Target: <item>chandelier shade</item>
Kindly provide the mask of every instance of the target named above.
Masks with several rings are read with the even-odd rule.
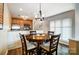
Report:
[[[35,15],[35,19],[38,20],[39,19],[41,21],[45,20],[44,19],[44,15],[42,13],[41,6],[41,2],[39,5],[39,14],[37,15]]]

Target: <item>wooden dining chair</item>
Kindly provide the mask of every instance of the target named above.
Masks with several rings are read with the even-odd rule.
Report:
[[[36,46],[33,45],[27,42],[27,39],[26,41],[25,36],[19,33],[20,35],[22,46],[22,54],[25,55],[29,54],[33,54],[35,49],[36,49]]]
[[[36,31],[32,30],[31,32],[30,30],[30,35],[32,38],[34,34],[35,36],[37,34]],[[37,45],[36,42],[29,42],[35,45]]]
[[[54,31],[48,31],[48,35],[54,35]]]
[[[54,35],[54,31],[48,31],[48,34],[47,32],[48,37],[52,37],[50,36]],[[44,44],[48,43],[49,40],[47,39],[42,43]]]
[[[55,52],[56,52],[56,56],[57,55],[58,43],[59,43],[60,35],[61,34],[57,35],[52,35],[50,40],[49,38],[49,45],[41,45],[42,51],[44,51],[44,54],[49,54],[50,55]]]

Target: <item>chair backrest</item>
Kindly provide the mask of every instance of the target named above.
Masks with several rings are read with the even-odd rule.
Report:
[[[48,31],[48,35],[54,35],[54,31]]]
[[[52,35],[50,41],[50,46],[49,50],[51,51],[53,49],[58,49],[58,45],[60,37],[60,33],[59,35]]]
[[[30,35],[36,35],[36,31],[30,31]]]
[[[23,56],[25,54],[27,54],[27,45],[24,35],[23,35],[19,33],[21,41],[22,47],[22,52]]]

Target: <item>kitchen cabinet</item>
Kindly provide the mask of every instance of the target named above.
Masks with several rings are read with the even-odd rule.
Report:
[[[70,39],[69,42],[69,53],[72,55],[79,55],[79,41],[78,40],[74,40]]]
[[[16,29],[17,28],[13,28],[13,26],[15,26],[19,28],[19,30],[31,30],[33,25],[32,22],[33,22],[32,19],[28,19],[24,20],[21,18],[12,18],[12,25],[12,29]]]

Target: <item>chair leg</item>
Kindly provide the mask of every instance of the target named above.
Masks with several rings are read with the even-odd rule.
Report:
[[[33,51],[29,51],[29,55],[33,55]]]
[[[57,49],[56,51],[56,56],[57,54]]]
[[[29,55],[33,55],[35,53],[33,51],[29,51]]]
[[[52,53],[51,52],[47,52],[47,55],[52,55]]]

